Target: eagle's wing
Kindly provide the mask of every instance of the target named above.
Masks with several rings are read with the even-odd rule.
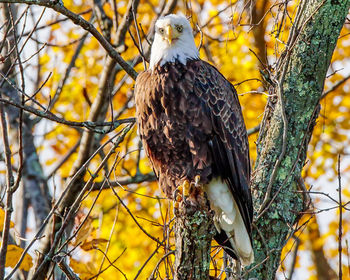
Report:
[[[147,99],[147,95],[152,95],[154,96],[157,89],[157,80],[152,79],[150,70],[139,73],[136,80],[134,91],[135,95],[136,111],[136,115],[138,127],[138,131],[140,134],[145,153],[151,162],[152,164],[152,168],[158,180],[159,178],[159,168],[154,168],[160,165],[157,161],[153,154],[150,150],[150,148],[147,144],[147,140],[151,138],[153,130],[149,129],[151,123],[153,127],[157,126],[154,124],[155,120],[151,112],[149,112],[151,105],[146,101],[152,99]],[[161,148],[160,144],[157,148]],[[156,107],[155,105],[151,107]]]
[[[246,129],[240,105],[236,91],[229,81],[228,82],[217,69],[204,61],[199,61],[191,65],[196,73],[194,81],[194,90],[196,94],[202,101],[202,107],[206,112],[212,123],[214,133],[209,145],[212,151],[213,160],[215,164],[214,175],[220,176],[227,184],[237,204],[247,230],[250,237],[251,233],[251,226],[253,211],[252,200],[249,187],[250,175],[249,147]]]

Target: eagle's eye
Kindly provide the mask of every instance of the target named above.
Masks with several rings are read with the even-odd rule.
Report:
[[[164,34],[164,28],[160,28],[158,29],[160,34]]]
[[[178,32],[181,33],[183,30],[183,26],[181,25],[176,25],[175,27]]]

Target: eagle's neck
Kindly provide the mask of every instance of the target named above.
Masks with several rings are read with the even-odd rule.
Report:
[[[150,63],[149,68],[154,70],[154,67],[158,65],[162,66],[168,62],[174,63],[173,62],[177,61],[185,65],[186,65],[187,61],[199,58],[199,53],[197,48],[194,42],[193,38],[186,38],[180,39],[175,42],[170,46],[162,40],[156,36],[153,43],[151,51]]]

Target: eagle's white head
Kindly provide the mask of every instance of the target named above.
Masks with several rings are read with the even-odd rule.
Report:
[[[176,59],[183,64],[186,64],[187,60],[192,59],[196,59],[200,56],[198,50],[195,44],[191,26],[188,20],[184,16],[180,15],[171,14],[157,20],[155,27],[155,35],[153,44],[151,49],[150,68],[151,70],[159,63],[161,67],[167,62],[175,62]]]

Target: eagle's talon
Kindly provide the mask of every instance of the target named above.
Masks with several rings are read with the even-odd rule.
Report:
[[[200,186],[200,179],[201,179],[200,175],[196,175],[194,179],[194,186],[196,187]]]
[[[182,185],[182,191],[184,198],[188,197],[190,195],[190,191],[191,187],[190,182],[187,180],[185,180]]]
[[[183,199],[182,195],[178,194],[177,195],[175,198],[175,202],[179,202],[178,203],[182,201],[183,201]]]
[[[173,193],[173,196],[172,197],[175,202],[178,195],[179,191],[179,190],[177,187]]]
[[[173,208],[174,215],[176,215],[180,207],[181,200],[182,202],[183,200],[182,189],[180,185],[178,188],[176,188],[173,194],[174,207]]]

